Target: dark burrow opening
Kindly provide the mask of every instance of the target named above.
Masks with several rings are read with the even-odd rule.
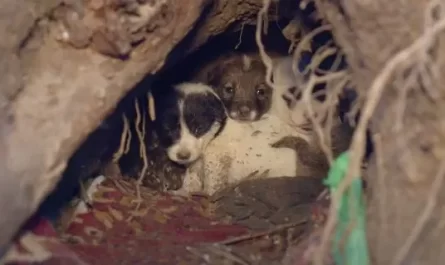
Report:
[[[232,51],[241,52],[253,52],[258,50],[255,40],[256,25],[242,25],[238,24],[224,33],[214,37],[196,51],[182,58],[179,62],[169,63],[157,74],[148,76],[143,80],[119,102],[115,109],[81,145],[71,158],[61,180],[55,189],[47,198],[41,206],[38,213],[54,221],[59,220],[61,215],[73,199],[83,195],[80,183],[84,183],[100,175],[125,179],[138,179],[143,165],[143,160],[136,125],[139,116],[139,131],[145,130],[145,136],[143,141],[146,146],[148,165],[147,171],[144,177],[143,185],[157,191],[175,190],[181,186],[182,182],[180,175],[184,173],[185,167],[172,165],[162,148],[155,143],[156,137],[149,115],[149,103],[148,91],[163,90],[166,83],[178,83],[184,81],[204,63],[209,61],[222,54]],[[288,54],[290,43],[282,34],[282,30],[291,20],[284,15],[280,20],[271,22],[268,27],[268,33],[263,38],[267,50],[284,56]],[[333,40],[329,32],[315,36],[311,44],[312,51]],[[353,98],[347,96],[340,101],[340,115],[346,113]],[[324,69],[329,69],[333,63],[335,55],[326,58],[320,67]],[[131,136],[127,143],[122,142],[122,136],[126,129],[126,123]],[[276,188],[276,194],[288,184],[279,184],[271,186],[268,183],[267,187]],[[125,152],[115,164],[112,160],[120,150]],[[179,44],[177,49],[173,53],[180,54],[185,49]],[[297,206],[288,209],[298,212],[301,207]],[[319,25],[308,23],[308,29],[314,28]],[[312,55],[307,53],[307,58],[303,57],[301,65]],[[317,190],[313,192],[307,191],[312,197],[319,192]],[[290,189],[295,186],[291,185],[285,188]],[[316,89],[324,89],[322,85]],[[253,192],[261,193],[261,189]],[[292,196],[293,192],[287,192]]]

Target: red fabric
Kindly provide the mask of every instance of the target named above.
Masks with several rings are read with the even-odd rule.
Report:
[[[250,232],[245,228],[237,225],[225,224],[214,221],[206,211],[208,203],[205,198],[196,197],[189,199],[168,194],[160,194],[141,187],[141,194],[143,201],[138,208],[135,183],[122,180],[108,179],[99,185],[93,200],[93,210],[87,213],[77,215],[72,221],[63,235],[59,237],[50,222],[40,217],[33,218],[28,225],[29,230],[25,234],[39,243],[50,255],[45,261],[33,264],[58,265],[86,265],[163,264],[189,264],[197,262],[197,257],[191,254],[185,247],[207,242],[217,242],[233,236],[237,236]],[[286,255],[294,257],[288,261],[288,265],[306,264],[303,257],[311,245],[307,240],[300,244],[289,248]],[[29,247],[21,246],[21,254],[35,251],[35,246]],[[314,220],[320,221],[320,209],[318,205],[314,209]],[[17,264],[23,265],[31,263],[22,262]],[[21,245],[22,238],[15,245]]]
[[[127,181],[109,179],[100,184],[93,200],[93,210],[87,213],[77,215],[67,229],[64,235],[57,240],[57,234],[50,222],[36,216],[28,225],[30,229],[27,234],[43,236],[43,247],[47,248],[52,254],[51,259],[39,264],[101,264],[113,265],[130,264],[176,264],[180,261],[185,262],[190,254],[184,246],[207,242],[215,242],[226,239],[231,236],[237,236],[247,232],[245,227],[219,223],[211,219],[205,211],[206,198],[198,198],[188,199],[167,194],[160,194],[141,187],[142,202],[138,208],[135,184]]]

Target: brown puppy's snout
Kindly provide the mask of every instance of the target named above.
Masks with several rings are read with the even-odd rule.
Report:
[[[229,114],[231,118],[241,121],[251,121],[255,120],[256,116],[256,111],[255,111],[248,105],[243,104],[243,105],[234,106],[233,105],[232,110]]]
[[[243,105],[239,107],[238,112],[240,117],[248,117],[250,116],[251,108],[246,105]]]

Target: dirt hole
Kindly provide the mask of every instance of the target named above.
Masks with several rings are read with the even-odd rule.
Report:
[[[156,76],[149,76],[133,89],[117,106],[115,110],[85,141],[71,158],[58,186],[40,207],[39,213],[50,218],[58,225],[62,234],[73,221],[73,212],[82,200],[88,198],[92,203],[93,210],[99,216],[103,208],[96,208],[95,200],[104,202],[110,207],[118,202],[122,205],[114,209],[114,219],[124,218],[122,204],[133,209],[133,214],[125,220],[130,222],[148,214],[155,216],[160,223],[167,222],[166,212],[159,208],[150,209],[149,205],[155,205],[165,191],[180,189],[185,168],[171,165],[164,151],[153,142],[155,132],[149,118],[149,103],[148,92],[152,89],[162,89],[165,82],[174,83],[185,82],[192,72],[197,70],[205,63],[215,59],[219,55],[234,51],[242,53],[259,51],[255,39],[256,25],[239,24],[225,32],[211,38],[195,52],[183,58],[178,64],[168,65]],[[294,230],[286,234],[289,240],[301,237],[311,213],[311,205],[323,189],[318,178],[316,182],[292,181],[284,179],[272,181],[248,182],[241,187],[245,193],[244,197],[237,197],[236,191],[227,192],[223,201],[222,211],[216,215],[221,222],[234,223],[254,229],[274,229],[291,224]],[[263,38],[267,51],[284,56],[288,55],[290,43],[281,32],[291,19],[284,17],[269,23],[268,32]],[[213,203],[205,198],[183,199],[190,202],[193,206],[175,205],[171,207],[182,207],[184,216],[183,227],[194,226],[187,219],[185,209],[197,207],[211,218],[216,218],[207,211],[212,209]],[[143,141],[146,147],[147,170],[143,177],[143,187],[140,191],[136,189],[136,181],[139,177],[144,164],[144,158],[140,148],[141,144],[136,126],[146,132]],[[104,185],[108,188],[89,198],[85,193],[92,181],[100,175],[109,178]],[[330,34],[318,34],[309,45],[315,50],[332,41]],[[344,115],[349,111],[350,99],[342,95],[339,106],[341,118],[346,119]],[[329,56],[320,64],[320,68],[327,69],[334,64],[335,56]],[[106,226],[112,226],[107,216],[103,214],[100,218]],[[118,189],[126,194],[115,197],[110,189]],[[112,160],[119,150],[124,153],[117,162]],[[141,193],[144,202],[133,204],[137,199],[137,193]],[[285,246],[280,251],[275,244],[274,249],[282,256]],[[122,143],[123,135],[128,128],[129,134],[125,137],[126,141]],[[307,24],[308,30],[319,26]],[[324,86],[317,86],[317,90],[323,90]],[[142,227],[136,227],[135,231],[142,231]],[[140,125],[135,124],[140,117]],[[88,235],[98,236],[96,232]],[[281,234],[278,240],[283,240]]]

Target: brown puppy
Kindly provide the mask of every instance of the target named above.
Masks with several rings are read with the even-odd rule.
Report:
[[[235,53],[231,53],[222,56],[204,66],[195,76],[195,81],[206,83],[213,87],[222,100],[230,118],[240,121],[255,121],[261,118],[270,109],[272,90],[265,82],[265,77],[266,69],[258,54],[251,53],[247,54]]]

